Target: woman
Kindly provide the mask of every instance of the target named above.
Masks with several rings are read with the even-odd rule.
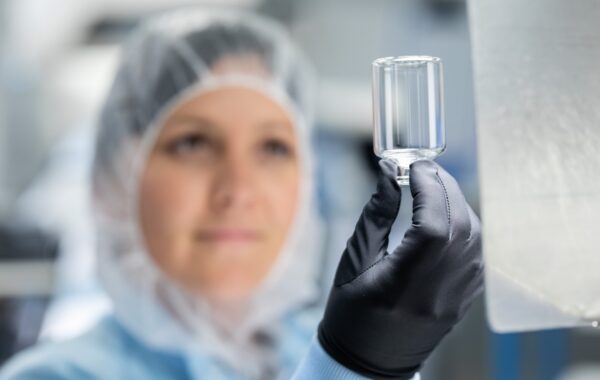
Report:
[[[341,261],[317,338],[311,341],[322,313],[316,308],[319,247],[314,221],[309,146],[310,107],[302,58],[278,26],[254,16],[225,14],[209,17],[199,11],[185,10],[158,17],[144,24],[124,48],[122,62],[101,117],[93,173],[100,276],[114,304],[114,312],[90,332],[72,341],[38,347],[17,357],[2,373],[1,379],[54,378],[249,378],[254,379],[289,378],[296,371],[296,378],[349,378],[378,377],[410,378],[448,330],[458,321],[481,286],[481,266],[477,221],[452,178],[432,162],[413,165],[414,228],[406,234],[399,255],[387,255],[387,236],[401,202],[393,165],[384,161],[377,191],[365,208]],[[417,259],[416,251],[434,259]],[[309,345],[308,355],[298,364]]]

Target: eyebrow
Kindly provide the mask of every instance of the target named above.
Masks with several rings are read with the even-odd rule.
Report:
[[[290,123],[286,121],[278,120],[277,121],[273,120],[275,121],[271,121],[264,123],[261,124],[257,127],[259,128],[266,131],[275,130],[281,131],[288,132],[292,134],[295,134],[295,129],[293,125],[290,125]],[[288,126],[291,128],[281,128],[284,126]]]
[[[181,125],[197,127],[203,129],[207,129],[211,130],[216,128],[216,125],[208,119],[196,116],[190,115],[180,115],[171,119],[168,123],[177,126],[183,126]]]
[[[205,118],[193,115],[179,115],[172,118],[168,123],[175,126],[189,126],[200,129],[210,131],[219,129],[217,124]],[[296,134],[295,128],[288,121],[282,120],[272,120],[257,125],[255,129],[262,131],[280,131],[294,135]],[[281,128],[284,126],[289,126],[289,128]]]

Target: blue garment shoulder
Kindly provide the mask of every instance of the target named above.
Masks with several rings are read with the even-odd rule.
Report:
[[[77,338],[63,342],[40,344],[16,356],[0,371],[0,380],[26,380],[115,379],[197,379],[202,377],[230,379],[237,377],[208,358],[202,357],[193,358],[174,353],[155,350],[142,344],[127,332],[113,316],[108,316],[89,332]],[[285,319],[282,325],[284,332],[280,348],[281,374],[290,377],[296,368],[295,378],[302,379],[321,377],[354,380],[363,378],[340,365],[326,354],[314,338],[310,344],[320,313],[319,309],[306,309]]]
[[[50,343],[41,343],[19,354],[8,362],[0,372],[0,380],[19,380],[23,379],[48,380],[69,379],[158,378],[186,378],[186,368],[181,358],[166,352],[155,351],[143,346],[126,332],[118,322],[111,315],[102,320],[90,331],[79,337],[62,342]]]

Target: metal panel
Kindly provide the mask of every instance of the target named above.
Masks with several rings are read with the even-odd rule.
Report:
[[[566,1],[562,0],[476,0],[469,2],[475,80],[480,183],[485,256],[488,315],[492,327],[498,331],[514,331],[592,323],[600,318],[600,132],[600,2],[593,0]]]

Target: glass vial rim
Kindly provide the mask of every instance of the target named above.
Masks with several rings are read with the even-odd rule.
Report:
[[[379,58],[375,59],[372,63],[373,67],[389,67],[397,65],[437,63],[441,63],[441,58],[437,57],[430,56],[424,55],[409,55],[405,56],[391,56]]]

